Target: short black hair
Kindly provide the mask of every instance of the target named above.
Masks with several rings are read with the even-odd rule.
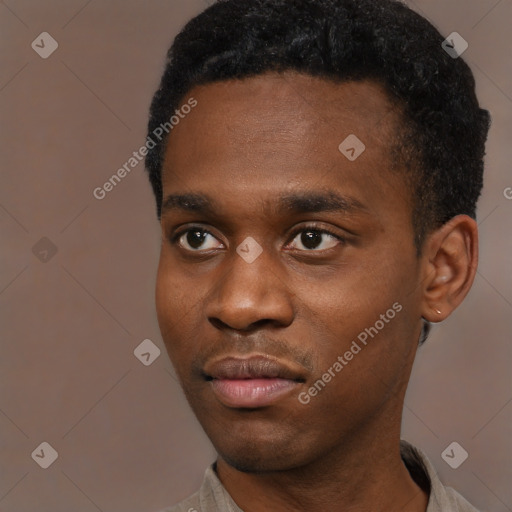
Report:
[[[160,85],[153,98],[148,127],[148,137],[169,120],[193,86],[234,79],[242,79],[268,72],[294,71],[338,82],[372,80],[384,86],[391,101],[400,106],[403,118],[394,143],[393,162],[406,171],[413,195],[413,223],[416,247],[420,253],[424,235],[461,213],[476,218],[476,204],[483,185],[483,162],[490,117],[487,111],[480,108],[475,92],[475,81],[469,66],[460,58],[452,58],[442,47],[443,37],[431,23],[399,1],[393,0],[220,0],[187,23],[168,51],[166,67]],[[162,169],[167,135],[157,141],[146,155],[146,164],[157,205],[157,214],[160,219],[162,200]]]

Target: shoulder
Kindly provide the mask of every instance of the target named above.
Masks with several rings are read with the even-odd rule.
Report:
[[[413,478],[422,488],[429,489],[429,502],[426,512],[479,512],[471,504],[452,488],[444,486],[431,462],[423,452],[403,440],[401,442],[401,450],[402,458]]]
[[[201,512],[200,503],[199,492],[197,492],[192,495],[181,502],[171,507],[165,508],[157,512]]]
[[[235,503],[224,488],[216,473],[216,464],[214,463],[206,469],[202,484],[199,491],[177,504],[157,512],[243,512]]]
[[[443,486],[443,492],[438,496],[430,497],[434,500],[432,504],[432,512],[442,512],[446,511],[461,512],[480,512],[474,507],[458,493],[452,488]],[[431,512],[430,503],[427,509],[427,512]]]

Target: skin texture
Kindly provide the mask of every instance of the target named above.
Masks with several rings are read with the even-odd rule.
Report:
[[[163,339],[191,406],[219,454],[216,471],[227,490],[244,512],[275,511],[426,511],[427,497],[412,480],[399,456],[400,424],[404,397],[420,334],[422,317],[434,322],[443,320],[460,303],[471,286],[476,268],[477,237],[475,221],[462,215],[429,234],[419,258],[413,242],[411,192],[389,156],[401,115],[380,86],[367,81],[338,83],[291,72],[197,86],[184,98],[194,97],[199,105],[173,129],[167,146],[163,175],[162,245],[156,292],[157,312]],[[295,368],[302,379],[293,390],[269,406],[249,409],[229,407],[219,401],[204,375],[204,364],[226,356],[245,357],[264,354]],[[371,326],[397,302],[402,308],[306,406],[298,400],[349,348],[360,332]],[[279,196],[336,193],[358,207],[326,211],[296,211],[280,208]],[[167,196],[200,193],[211,200],[211,211],[180,207]],[[337,148],[349,134],[355,134],[367,148],[355,161],[349,161]],[[235,250],[250,235],[264,249],[261,255],[249,265]],[[327,229],[335,235],[316,234],[317,247],[305,247],[303,233]],[[184,232],[188,229],[208,231],[193,247]]]

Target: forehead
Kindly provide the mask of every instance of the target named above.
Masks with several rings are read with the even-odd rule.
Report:
[[[195,87],[185,96],[184,103],[192,96],[198,104],[171,132],[166,150],[162,179],[164,189],[194,192],[207,188],[226,193],[226,199],[251,191],[251,197],[280,193],[292,189],[301,191],[340,188],[344,194],[374,204],[385,191],[408,196],[399,175],[391,172],[391,150],[401,115],[381,85],[368,81],[335,82],[293,72],[270,73],[240,80],[232,80]]]

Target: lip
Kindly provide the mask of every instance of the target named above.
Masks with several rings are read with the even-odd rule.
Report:
[[[204,368],[205,379],[210,382],[214,393],[221,403],[231,408],[256,408],[270,405],[291,392],[305,380],[304,369],[263,355],[258,355],[244,358],[231,356],[207,363]]]

